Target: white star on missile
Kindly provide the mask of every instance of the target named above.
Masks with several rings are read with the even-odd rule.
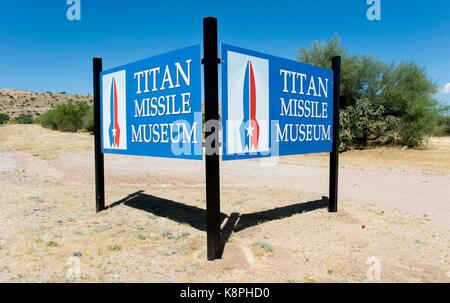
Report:
[[[251,125],[250,123],[246,129],[249,137],[250,136],[253,135],[253,131],[254,129]]]
[[[117,129],[114,128],[110,131],[112,131],[113,138],[117,137],[116,136]]]

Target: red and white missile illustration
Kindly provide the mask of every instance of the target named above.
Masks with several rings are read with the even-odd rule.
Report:
[[[258,122],[256,118],[257,106],[257,102],[255,78],[254,73],[252,62],[249,59],[246,69],[244,78],[243,95],[243,119],[239,128],[240,132],[241,140],[241,144],[243,151],[256,151],[258,147],[259,136],[260,130]]]
[[[115,78],[112,78],[111,86],[110,103],[110,120],[109,133],[110,143],[112,148],[118,148],[120,143],[120,127],[118,121],[118,100],[116,80]]]

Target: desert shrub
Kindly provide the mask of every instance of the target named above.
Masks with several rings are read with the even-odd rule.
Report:
[[[399,140],[398,133],[402,125],[400,119],[389,115],[385,117],[385,108],[381,105],[372,104],[368,99],[357,100],[355,105],[349,106],[340,112],[340,150],[342,151],[354,148],[364,148],[362,147],[384,144],[395,144]]]
[[[122,250],[122,246],[120,244],[114,243],[113,244],[107,245],[107,249],[110,251],[114,251],[114,252]]]
[[[18,117],[14,118],[14,121],[19,124],[32,124],[33,122],[33,116],[28,114],[20,114]]]
[[[8,114],[4,113],[0,113],[0,124],[2,124],[6,121],[9,121],[10,120],[10,116]]]
[[[85,127],[89,125],[90,122],[89,117],[91,111],[92,111],[91,107],[85,102],[79,101],[75,102],[70,100],[66,103],[60,104],[45,113],[41,114],[39,118],[39,122],[41,126],[55,130],[71,132],[75,132],[81,130],[85,130]]]
[[[83,118],[83,128],[84,130],[93,134],[94,130],[94,120],[93,107],[91,106],[90,105],[89,109],[86,114]]]
[[[332,57],[338,55],[342,56],[341,103],[341,107],[343,111],[342,118],[348,127],[341,131],[341,138],[343,143],[362,147],[366,146],[372,141],[371,137],[386,137],[394,135],[395,141],[385,139],[385,143],[394,143],[411,147],[419,146],[434,132],[439,111],[439,104],[433,95],[438,91],[435,83],[429,79],[423,68],[419,67],[415,63],[403,62],[397,65],[393,64],[387,64],[375,58],[369,56],[349,55],[341,45],[338,36],[326,42],[315,42],[308,48],[300,48],[298,59],[303,62],[319,66],[330,68]],[[392,123],[396,125],[395,134],[382,132],[388,132],[392,129],[385,124]],[[370,109],[368,113],[361,112]],[[363,127],[367,123],[371,124]]]
[[[450,136],[450,105],[442,104],[441,105],[438,109],[439,113],[436,118],[435,123],[435,127],[433,133],[433,135],[438,136]]]
[[[15,123],[20,124],[32,124],[34,121],[33,116],[30,114],[20,114],[20,115],[14,118]]]
[[[434,134],[434,135],[439,136],[450,136],[450,116],[448,115],[442,115],[438,117],[436,123],[437,124],[436,127]]]
[[[258,247],[268,252],[273,252],[273,246],[268,242],[263,242],[259,241],[255,243],[254,246]]]
[[[47,247],[57,247],[59,246],[57,242],[53,241],[48,241],[46,244]]]

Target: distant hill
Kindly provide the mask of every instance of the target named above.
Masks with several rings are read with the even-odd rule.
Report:
[[[93,98],[90,96],[75,94],[56,93],[48,92],[44,93],[11,89],[0,89],[0,113],[5,113],[12,117],[16,117],[22,114],[29,114],[35,117],[59,104],[64,103],[70,100],[77,101],[84,101],[92,104]]]

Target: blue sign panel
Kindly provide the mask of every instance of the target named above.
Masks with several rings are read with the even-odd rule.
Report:
[[[102,152],[107,153],[192,159],[202,159],[202,137],[200,45],[195,45],[108,70],[101,72],[101,132]]]
[[[222,44],[221,50],[223,63],[222,68],[222,110],[223,132],[223,160],[277,156],[309,153],[330,152],[332,148],[333,82],[333,74],[332,70],[309,65],[295,61],[272,56],[228,45]]]

